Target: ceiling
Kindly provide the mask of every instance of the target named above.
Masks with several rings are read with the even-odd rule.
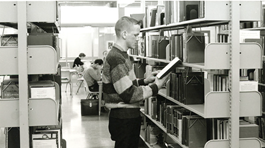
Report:
[[[68,0],[70,1],[66,0],[60,0],[58,1],[61,6],[104,6],[113,7],[117,7],[117,1],[78,1],[70,0],[72,1]]]
[[[79,1],[81,0],[58,0],[59,4],[62,6],[99,6],[116,7],[120,3],[127,3],[130,1],[124,0],[113,0],[107,1],[99,0],[95,1],[97,0],[92,1],[94,0]],[[140,7],[141,5],[141,0],[131,0],[134,2],[132,2],[125,7]],[[145,0],[145,5],[157,5],[157,0]]]

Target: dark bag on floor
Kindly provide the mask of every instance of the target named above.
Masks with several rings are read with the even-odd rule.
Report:
[[[95,99],[81,99],[81,114],[82,116],[91,115],[98,115],[99,111],[98,108],[99,108],[98,104],[99,106],[99,100]]]

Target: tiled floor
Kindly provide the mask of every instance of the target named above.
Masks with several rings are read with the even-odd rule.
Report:
[[[65,94],[65,85],[62,86],[62,107],[63,129],[63,137],[67,143],[67,148],[75,148],[78,144],[78,148],[114,148],[114,142],[110,140],[110,135],[108,131],[108,113],[102,113],[101,116],[96,115],[88,116],[81,116],[81,109],[80,100],[85,98],[87,93],[84,88],[81,88],[77,94],[75,93],[77,89],[77,85],[73,84],[73,95],[71,98],[69,91]]]

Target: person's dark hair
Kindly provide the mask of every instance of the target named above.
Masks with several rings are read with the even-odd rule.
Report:
[[[79,57],[84,57],[87,56],[83,53],[81,53],[80,52]]]
[[[94,62],[94,64],[102,65],[103,64],[103,60],[101,59],[96,59]]]
[[[141,22],[136,20],[136,19],[130,17],[125,16],[121,17],[116,23],[115,26],[115,30],[116,36],[120,37],[118,36],[120,36],[120,32],[124,30],[128,30],[132,25],[140,25],[141,27]]]

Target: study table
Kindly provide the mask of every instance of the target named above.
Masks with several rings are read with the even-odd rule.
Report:
[[[78,72],[74,69],[63,67],[61,69],[61,73],[62,83],[68,83],[70,86],[70,95],[72,95],[72,89],[73,91],[72,84],[72,80],[71,80],[73,75],[77,73]]]

